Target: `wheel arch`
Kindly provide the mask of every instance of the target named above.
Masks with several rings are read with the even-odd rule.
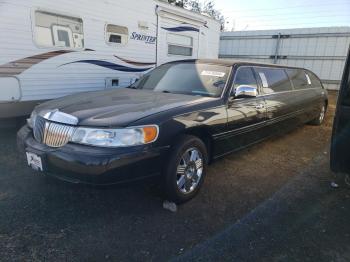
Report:
[[[213,139],[208,129],[204,127],[191,127],[193,128],[186,129],[183,134],[186,135],[190,135],[194,136],[198,138],[203,142],[206,147],[208,156],[208,163],[209,165],[212,161],[213,157]]]

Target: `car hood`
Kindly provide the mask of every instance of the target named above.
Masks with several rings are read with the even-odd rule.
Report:
[[[148,90],[138,90],[126,88],[113,89],[115,90],[91,92],[76,94],[68,96],[41,104],[36,108],[37,112],[57,109],[62,112],[75,116],[79,119],[79,125],[86,126],[102,126],[106,127],[117,126],[126,126],[138,120],[148,116],[172,109],[213,99],[211,98],[187,95],[156,92]]]

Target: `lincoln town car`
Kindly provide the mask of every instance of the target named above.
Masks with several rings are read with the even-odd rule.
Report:
[[[208,164],[219,158],[275,135],[283,133],[303,124],[321,125],[324,119],[328,103],[327,93],[318,77],[307,69],[276,65],[250,62],[223,60],[183,60],[164,64],[147,73],[128,87],[76,94],[43,103],[36,107],[25,125],[18,133],[18,147],[28,166],[44,174],[74,183],[82,183],[104,185],[155,177],[160,181],[167,199],[179,203],[186,202],[196,195],[204,182]]]

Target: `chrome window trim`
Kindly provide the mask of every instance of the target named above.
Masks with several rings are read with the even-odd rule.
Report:
[[[287,91],[275,92],[272,93],[259,95],[258,97],[261,97],[273,95],[286,93],[297,92],[311,90],[320,89],[320,90],[322,89],[315,87],[317,88],[312,87],[312,88],[296,89],[291,90]]]

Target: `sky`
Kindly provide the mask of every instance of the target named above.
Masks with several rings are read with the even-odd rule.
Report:
[[[337,26],[350,26],[350,0],[311,0],[307,1],[297,0],[292,1],[282,0],[214,0],[216,9],[220,10],[226,19],[225,29],[229,31],[275,29],[314,27]]]

